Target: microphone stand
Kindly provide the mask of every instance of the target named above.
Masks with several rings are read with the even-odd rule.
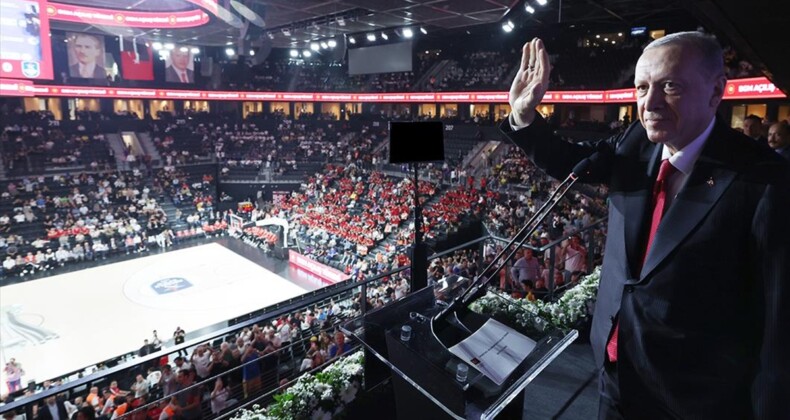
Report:
[[[462,325],[455,312],[461,307],[465,307],[484,293],[487,286],[499,271],[505,267],[512,259],[518,250],[526,241],[576,182],[581,178],[587,176],[595,169],[601,166],[608,156],[604,151],[598,151],[578,163],[567,177],[554,190],[547,201],[540,208],[526,223],[506,245],[463,292],[457,296],[431,319],[431,330],[435,337],[434,325],[436,321],[446,318],[449,313],[453,312],[454,316],[446,320],[450,323],[458,326],[470,333],[469,329]]]

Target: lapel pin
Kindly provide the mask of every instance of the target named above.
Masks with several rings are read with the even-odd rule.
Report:
[[[709,187],[713,187],[714,185],[714,181],[712,177],[710,177],[707,181],[707,183]]]

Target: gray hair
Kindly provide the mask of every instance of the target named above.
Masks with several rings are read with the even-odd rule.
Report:
[[[714,36],[697,31],[688,31],[670,34],[655,40],[648,44],[644,49],[644,51],[655,48],[676,46],[693,48],[703,67],[710,76],[716,76],[723,75],[724,71],[723,51],[720,45]]]

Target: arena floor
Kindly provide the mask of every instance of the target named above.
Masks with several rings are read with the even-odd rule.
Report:
[[[139,348],[155,328],[163,340],[167,340],[178,325],[187,332],[207,327],[304,293],[308,289],[285,279],[218,243],[212,243],[63,274],[0,288],[0,363],[15,357],[25,370],[24,382],[56,377]],[[5,377],[0,379],[0,394],[6,391]]]

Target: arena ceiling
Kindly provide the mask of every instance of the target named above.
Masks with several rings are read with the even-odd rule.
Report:
[[[245,31],[239,7],[249,9],[261,18],[248,25],[255,37],[260,37],[275,47],[290,47],[323,38],[407,27],[423,28],[430,34],[441,34],[442,31],[500,22],[506,18],[530,25],[581,22],[626,25],[672,10],[679,10],[678,2],[671,0],[549,0],[545,6],[540,6],[536,0],[269,0],[219,0],[218,5],[216,0],[54,0],[61,3],[121,11],[129,10],[164,13],[191,10],[200,7],[212,15],[211,22],[200,27],[185,29],[142,29],[84,24],[71,22],[52,22],[53,28],[72,31],[99,31],[115,35],[171,38],[173,42],[221,46],[233,39],[239,39]],[[533,5],[536,11],[529,15],[524,8],[526,3]],[[211,6],[212,2],[218,6],[215,11]]]
[[[535,0],[51,0],[76,6],[100,8],[122,12],[128,10],[166,14],[201,9],[211,16],[209,22],[201,26],[183,29],[159,28],[148,29],[56,21],[52,21],[52,28],[73,31],[102,32],[110,34],[201,46],[217,46],[235,44],[242,37],[269,47],[297,47],[311,41],[347,35],[412,27],[419,37],[418,28],[424,28],[431,37],[461,29],[513,20],[519,28],[532,28],[539,34],[542,26],[571,27],[578,25],[600,28],[625,28],[642,25],[650,21],[661,21],[670,24],[675,21],[693,19],[716,33],[763,71],[785,92],[790,91],[790,61],[782,48],[790,18],[789,2],[778,2],[770,0],[751,0],[746,6],[742,1],[729,0],[549,0],[542,6]],[[527,4],[535,8],[534,15],[524,11]]]

